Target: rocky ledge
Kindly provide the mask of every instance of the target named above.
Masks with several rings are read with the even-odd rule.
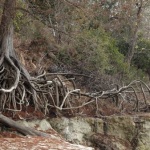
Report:
[[[0,150],[40,150],[94,150],[94,148],[80,145],[78,144],[73,144],[68,142],[62,137],[53,129],[52,128],[50,124],[47,120],[43,119],[43,120],[22,121],[18,121],[18,124],[22,124],[29,127],[33,127],[37,129],[38,130],[45,131],[45,132],[50,134],[50,138],[41,137],[29,136],[24,137],[24,136],[16,134],[15,131],[10,132],[6,131],[1,131],[4,129],[1,129],[0,140]],[[9,130],[11,130],[10,128]]]
[[[0,138],[1,149],[21,150],[33,149],[52,150],[56,149],[59,150],[100,150],[149,150],[150,144],[150,114],[145,114],[128,115],[120,116],[113,116],[100,118],[84,117],[79,117],[65,118],[66,117],[46,119],[41,120],[19,121],[17,122],[28,126],[33,127],[39,130],[44,131],[51,134],[51,138],[34,137],[30,137],[22,138],[24,137],[10,138]]]
[[[102,149],[109,150],[149,150],[150,144],[150,114],[137,114],[135,115],[114,116],[102,118],[98,118],[82,117],[67,118],[61,117],[63,118],[54,118],[49,120],[49,122],[53,128],[63,136],[66,140],[71,142],[73,143],[85,145],[93,147],[97,150],[104,150]]]

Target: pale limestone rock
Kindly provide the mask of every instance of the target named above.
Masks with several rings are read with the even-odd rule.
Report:
[[[35,120],[25,121],[27,120],[21,121],[19,121],[17,122],[28,127],[37,128],[37,130],[40,130],[45,131],[51,129],[52,129],[52,128],[49,122],[45,119],[41,120]]]
[[[39,122],[39,127],[36,129],[44,131],[51,129],[52,129],[52,128],[49,122],[45,119],[43,119],[43,120]]]
[[[104,125],[104,121],[103,120],[98,118],[82,117],[76,117],[68,119],[69,118],[56,118],[50,119],[50,123],[55,130],[57,131],[69,141],[75,143],[87,145],[89,146],[94,145],[93,141],[91,141],[92,135],[97,134],[101,134],[99,135],[104,136],[103,125]],[[105,136],[109,137],[108,143],[103,141],[99,141],[96,143],[100,146],[101,144],[109,147],[108,148],[112,147],[116,150],[124,150],[129,149],[127,150],[132,150],[132,142],[136,135],[137,130],[137,123],[135,123],[135,120],[133,116],[125,115],[127,116],[115,116],[107,117],[105,121],[107,122],[107,135]],[[139,130],[138,141],[136,146],[136,150],[149,150],[150,144],[150,116],[147,117],[143,116],[143,120],[145,120],[143,125],[143,129],[138,129]]]
[[[136,124],[138,124],[135,120],[134,116],[129,116],[125,115],[127,116],[115,116],[107,117],[105,120],[107,127],[107,134],[104,135],[104,122],[103,120],[99,118],[85,117],[79,117],[67,118],[63,117],[59,118],[54,118],[47,120],[43,119],[42,121],[40,120],[26,121],[21,121],[21,124],[23,124],[29,127],[35,127],[40,130],[45,130],[54,129],[62,135],[66,140],[71,142],[73,143],[85,145],[90,146],[96,146],[99,150],[101,146],[106,148],[106,150],[112,149],[110,150],[132,150],[134,146],[134,150],[149,150],[150,146],[150,115],[144,116],[146,115],[140,116],[136,115],[136,116],[140,122],[141,119],[142,121],[141,127],[137,127],[138,125]],[[52,139],[54,137],[59,140],[61,139],[59,136],[59,139],[56,135],[52,135]],[[135,139],[135,145],[132,143]],[[83,146],[78,146],[81,147],[76,149],[80,149]],[[95,136],[99,138],[92,138]],[[138,130],[138,134],[136,134],[137,132]]]
[[[88,138],[88,134],[89,135],[94,132],[95,129],[96,131],[96,125],[94,124],[98,123],[99,124],[98,131],[103,131],[100,129],[102,121],[100,120],[95,123],[95,119],[91,118],[88,118],[76,117],[69,119],[67,119],[63,117],[62,118],[50,119],[50,122],[51,126],[63,136],[67,139],[66,140],[77,144],[82,143],[82,144],[86,144],[86,138]]]

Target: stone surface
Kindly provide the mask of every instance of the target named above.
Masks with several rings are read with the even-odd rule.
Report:
[[[62,139],[59,135],[58,133],[60,133],[68,142],[75,143],[77,147],[78,143],[79,144],[88,146],[93,147],[97,150],[105,149],[106,150],[149,150],[150,144],[150,114],[136,114],[136,116],[124,115],[126,116],[117,116],[105,117],[105,119],[88,117],[79,117],[67,118],[63,117],[59,118],[52,118],[47,120],[45,119],[41,120],[23,121],[19,121],[20,123],[25,125],[29,127],[33,127],[39,130],[47,131],[49,130],[51,134],[52,139],[50,140],[56,139],[54,140],[62,141]],[[61,146],[58,145],[58,150]],[[56,130],[57,132],[53,131]]]
[[[85,145],[86,145],[88,140],[87,141],[88,135],[89,135],[95,132],[95,130],[97,130],[100,132],[102,132],[102,125],[103,123],[101,119],[97,120],[96,120],[93,118],[86,118],[78,117],[70,118],[70,119],[62,117],[63,118],[56,118],[50,119],[50,123],[52,127],[62,135],[66,140],[77,144],[81,143]],[[96,126],[98,126],[98,128],[96,129]]]
[[[29,136],[24,138],[2,138],[1,137],[0,142],[3,141],[0,145],[0,150],[6,150],[4,149],[11,150],[29,150],[27,149],[34,150],[36,149],[41,150],[95,150],[91,147],[88,147],[80,145],[70,143],[65,141],[57,132],[53,130],[49,122],[45,119],[42,120],[18,121],[18,123],[26,126],[29,127],[35,128],[39,130],[45,131],[49,133],[50,133],[51,137],[49,138],[37,137],[33,137]],[[66,120],[70,121],[66,118],[64,118],[62,119],[64,123],[68,121]],[[59,126],[59,128],[64,128],[65,126],[67,124],[64,124],[64,126]]]
[[[43,119],[43,120],[39,122],[39,127],[36,129],[44,131],[51,129],[52,129],[52,128],[49,122],[45,119]]]
[[[126,150],[126,149],[130,150],[134,149],[135,150],[149,150],[150,144],[150,115],[145,116],[145,113],[144,115],[140,115],[136,114],[136,120],[134,116],[127,115],[123,116],[116,116],[106,117],[105,119],[85,117],[63,118],[65,117],[59,118],[54,118],[49,121],[52,127],[62,135],[66,140],[74,143],[86,145],[90,146],[94,146],[99,150],[103,149],[99,147],[104,147],[109,150],[109,149],[113,150]],[[103,139],[105,136],[105,142]],[[139,124],[139,122],[143,122]]]
[[[132,150],[132,148],[130,142],[126,140],[121,139],[111,135],[107,136],[102,134],[95,134],[91,136],[91,139],[93,143],[97,149],[101,150],[105,149],[103,150]]]
[[[34,120],[30,121],[32,120],[28,121],[24,120],[23,121],[19,120],[21,121],[16,121],[19,123],[28,127],[37,128],[35,129],[45,131],[51,129],[52,129],[52,128],[49,122],[45,119],[41,120]]]
[[[108,117],[107,120],[108,124],[107,122],[108,127],[107,127],[108,129],[107,134],[110,135],[114,135],[116,137],[127,140],[131,141],[134,135],[135,131],[135,124],[132,117],[130,116],[116,116],[114,117]]]
[[[147,117],[143,116],[139,117],[145,122],[142,122],[139,128],[141,129],[139,129],[140,131],[138,135],[138,141],[136,150],[149,150],[150,148],[150,115]]]

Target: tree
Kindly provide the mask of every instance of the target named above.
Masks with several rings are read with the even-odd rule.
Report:
[[[15,15],[15,6],[16,0],[11,0],[13,1],[6,0],[4,4],[4,6],[2,18],[0,28],[0,36],[1,34],[0,41],[1,45],[0,54],[1,58],[0,59],[1,72],[2,74],[4,73],[6,68],[8,68],[10,72],[9,73],[11,73],[13,74],[13,78],[14,84],[13,82],[11,86],[10,84],[9,81],[4,79],[4,83],[6,83],[2,85],[0,91],[5,93],[6,92],[10,92],[17,88],[19,81],[21,71],[29,80],[29,77],[25,71],[25,70],[21,65],[18,60],[14,50],[13,43],[13,19]],[[9,76],[8,72],[7,72],[6,71],[6,76]],[[3,80],[3,78],[0,79]],[[6,88],[7,87],[9,88]]]
[[[143,5],[144,1],[142,0],[140,0],[139,4],[137,1],[136,5],[137,9],[136,15],[136,19],[134,23],[135,25],[133,27],[133,32],[131,37],[130,44],[126,57],[126,60],[129,66],[131,63],[131,61],[133,57],[135,52],[135,48],[137,41],[138,33],[140,24],[142,19],[141,20]]]
[[[16,111],[19,109],[21,110],[21,103],[27,102],[32,103],[33,103],[34,108],[36,106],[35,101],[38,103],[37,98],[36,90],[34,89],[34,85],[30,82],[31,78],[29,74],[26,69],[22,66],[17,57],[14,50],[13,43],[13,20],[15,16],[15,8],[16,0],[5,0],[2,17],[0,28],[0,80],[1,85],[0,90],[0,99],[1,103],[0,108],[1,112],[5,110],[9,110]],[[28,134],[31,135],[50,136],[46,134],[23,126],[19,125],[12,120],[6,117],[2,114],[0,112],[0,120],[1,122],[10,126],[17,129],[20,132],[26,135]],[[20,104],[20,108],[18,108],[19,106]],[[30,99],[30,101],[27,100]]]
[[[16,102],[21,103],[26,103],[24,104],[31,103],[36,107],[37,98],[36,94],[37,90],[34,88],[34,84],[32,83],[31,82],[31,78],[28,72],[21,64],[15,53],[13,45],[13,20],[15,16],[15,8],[16,0],[8,1],[10,0],[5,0],[2,17],[0,28],[0,36],[1,34],[0,41],[0,65],[1,71],[0,69],[1,75],[1,86],[0,88],[1,104],[0,108],[2,112],[5,109],[10,109],[9,106],[7,105],[11,104],[13,107],[11,109],[18,110],[18,107]],[[8,103],[6,103],[6,99],[10,99]],[[27,100],[30,99],[30,102]],[[15,95],[15,99],[14,101],[14,97]]]

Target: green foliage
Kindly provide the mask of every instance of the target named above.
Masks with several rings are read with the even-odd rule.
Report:
[[[91,2],[87,1],[79,1],[77,7],[75,6],[73,0],[70,4],[64,1],[54,0],[43,1],[39,0],[34,0],[36,1],[29,0],[29,2],[34,9],[32,10],[36,17],[40,19],[40,23],[35,20],[31,22],[31,18],[26,17],[22,12],[18,11],[17,12],[16,18],[14,23],[17,31],[23,35],[28,33],[32,35],[34,39],[45,37],[50,45],[53,45],[53,47],[57,47],[58,52],[57,54],[58,60],[69,66],[79,68],[82,72],[86,71],[94,74],[95,72],[99,73],[98,76],[102,75],[103,76],[107,75],[113,77],[119,76],[121,80],[128,80],[136,78],[144,78],[146,72],[150,65],[150,57],[147,50],[150,49],[150,45],[148,41],[143,40],[141,35],[138,41],[136,48],[138,52],[135,54],[130,70],[124,60],[124,58],[127,54],[129,49],[129,44],[133,36],[134,31],[135,27],[133,18],[135,18],[132,8],[136,7],[132,2],[122,3],[122,10],[120,13],[121,7],[117,7],[120,5],[116,5],[117,1],[96,1]],[[22,5],[22,1],[20,0],[19,5]],[[117,10],[119,13],[116,15]]]
[[[19,32],[24,25],[26,21],[27,21],[25,16],[24,15],[22,11],[18,10],[16,12],[15,20],[14,18],[14,23],[15,31]],[[25,10],[26,6],[25,2],[21,1],[23,0],[18,0],[17,2],[17,6],[21,8],[24,8]]]
[[[24,20],[24,16],[22,12],[21,11],[17,11],[16,16],[14,21],[15,31],[19,32],[21,28],[22,24],[23,26]]]
[[[60,61],[65,63],[66,64],[70,64],[70,66],[72,62],[73,63],[72,59],[69,54],[68,52],[67,54],[66,47],[62,47],[58,54],[57,55],[57,56]]]
[[[143,71],[147,72],[147,71],[150,67],[150,41],[146,40],[142,38],[140,38],[137,44],[136,49],[137,47],[137,52],[134,57],[133,62],[132,62],[135,66]]]
[[[106,39],[102,39],[103,35],[102,31],[94,30],[85,30],[79,35],[78,36],[76,39],[77,40],[75,44],[74,42],[74,46],[77,52],[76,61],[78,61],[83,64],[86,69],[90,71],[94,71],[96,69],[102,72],[107,68],[108,68],[109,61],[108,57],[106,53],[106,49],[105,45],[107,45],[107,44],[105,40]],[[104,42],[106,43],[103,43]]]
[[[14,26],[15,32],[16,32],[18,36],[21,36],[19,37],[23,40],[29,39],[27,40],[34,38],[41,37],[40,33],[39,32],[39,22],[34,20],[32,16],[27,12],[20,9],[16,9],[16,14],[13,24],[14,22]],[[17,7],[26,10],[28,9],[28,4],[21,0],[18,0],[17,3]]]
[[[123,39],[123,36],[121,39],[117,39],[117,46],[119,50],[119,52],[123,54],[125,56],[126,56],[129,49],[129,44],[130,43],[126,42],[127,41]]]
[[[136,79],[142,80],[146,82],[149,80],[148,77],[142,69],[137,69],[137,67],[133,66],[131,66],[128,72],[124,77],[124,81],[128,83]]]
[[[106,49],[107,49],[109,57],[109,63],[111,67],[111,70],[109,70],[113,73],[120,73],[118,72],[126,73],[127,67],[127,65],[124,61],[124,55],[120,53],[118,48],[116,44],[116,41],[111,37],[109,37],[107,41]]]
[[[97,29],[84,30],[79,34],[77,35],[74,42],[69,46],[67,45],[60,50],[59,55],[59,59],[63,60],[66,63],[70,63],[75,64],[82,69],[86,70],[90,72],[94,72],[96,71],[100,73],[104,73],[112,75],[117,73],[118,72],[124,72],[126,66],[124,63],[124,57],[121,53],[120,54],[116,45],[116,41],[102,29],[99,28]],[[73,53],[75,54],[72,58],[71,54]]]

